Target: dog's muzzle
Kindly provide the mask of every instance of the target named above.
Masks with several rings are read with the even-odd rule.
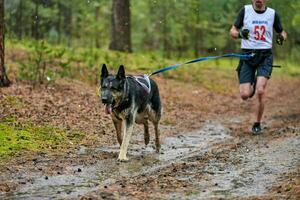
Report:
[[[111,114],[112,112],[112,106],[108,99],[109,98],[102,97],[101,100],[102,102],[105,106],[105,113],[107,114]]]
[[[108,104],[109,102],[108,98],[104,96],[103,97],[102,95],[101,100],[103,104]]]
[[[111,104],[105,104],[105,113],[107,114],[111,114],[112,112],[112,108]]]
[[[112,112],[112,101],[111,92],[110,94],[108,90],[104,90],[102,91],[101,92],[101,101],[105,106],[105,113],[107,114],[111,114]]]

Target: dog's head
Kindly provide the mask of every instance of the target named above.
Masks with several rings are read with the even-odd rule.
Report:
[[[105,64],[103,64],[101,72],[101,79],[100,84],[101,84],[100,88],[101,94],[101,101],[105,106],[105,111],[107,114],[111,114],[112,110],[112,108],[117,107],[120,103],[122,99],[124,91],[124,86],[126,78],[125,74],[125,70],[123,65],[120,66],[117,74],[115,75],[110,75]]]

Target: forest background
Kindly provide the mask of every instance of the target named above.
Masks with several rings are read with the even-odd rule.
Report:
[[[16,53],[15,49],[24,49],[26,56],[13,55],[7,66],[8,73],[18,79],[23,79],[40,82],[66,76],[82,78],[96,83],[99,72],[99,67],[103,62],[115,68],[122,64],[133,70],[140,70],[144,72],[197,57],[212,55],[219,55],[225,53],[239,52],[239,42],[231,39],[229,35],[229,30],[243,5],[251,3],[251,0],[213,0],[209,1],[199,0],[123,0],[74,0],[70,1],[52,0],[10,0],[5,2],[5,27],[6,48]],[[268,2],[268,6],[274,8],[280,15],[284,29],[288,32],[288,39],[283,46],[274,45],[274,52],[278,63],[283,62],[290,74],[298,76],[299,72],[294,63],[299,62],[300,52],[300,12],[300,0],[285,1],[273,0]],[[128,29],[121,33],[117,31],[118,25],[117,18],[126,20],[121,22]],[[229,64],[217,63],[215,64],[233,68],[237,64],[231,60]],[[73,72],[70,68],[75,66],[80,73]],[[129,55],[120,53],[121,51],[134,53]],[[125,38],[125,42],[119,39]],[[113,52],[109,50],[119,50]]]

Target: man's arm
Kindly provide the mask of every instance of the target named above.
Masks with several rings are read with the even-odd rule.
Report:
[[[234,26],[236,25],[232,25],[231,29],[230,30],[230,34],[233,39],[238,39],[239,37],[239,30]]]
[[[231,37],[235,39],[239,38],[248,40],[250,36],[249,37],[249,32],[251,32],[247,29],[242,29],[238,30],[235,25],[233,25],[230,31],[230,33]]]
[[[241,29],[243,25],[243,23],[245,12],[245,8],[243,7],[239,12],[235,22],[234,25],[233,24],[230,30],[230,34],[232,38],[237,39],[239,38],[239,29]]]
[[[275,30],[278,34],[276,40],[277,43],[281,45],[282,45],[282,42],[287,39],[287,34],[283,29],[280,18],[277,12],[275,12],[274,26],[273,24],[273,26]]]

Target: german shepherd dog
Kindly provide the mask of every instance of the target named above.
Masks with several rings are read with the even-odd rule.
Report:
[[[128,159],[126,155],[133,129],[134,122],[144,125],[144,141],[146,146],[149,142],[149,134],[148,119],[153,123],[155,131],[155,136],[156,152],[159,152],[160,148],[159,131],[158,126],[162,112],[159,90],[157,85],[153,80],[149,78],[148,81],[143,80],[139,81],[132,76],[126,76],[124,66],[120,66],[116,75],[110,75],[105,64],[103,64],[101,72],[101,87],[100,85],[101,100],[105,107],[105,112],[111,115],[114,126],[116,130],[118,143],[121,145],[118,160],[121,161],[127,161]],[[142,86],[148,83],[148,88]]]

